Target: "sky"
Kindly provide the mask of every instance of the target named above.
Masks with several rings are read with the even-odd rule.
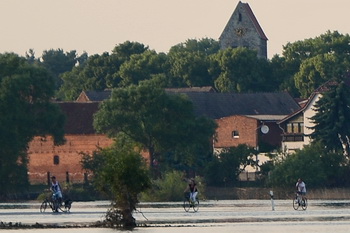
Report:
[[[60,49],[67,51],[76,50],[78,54],[86,52],[90,55],[111,52],[115,46],[128,40],[141,43],[158,52],[167,52],[173,46],[189,39],[196,39],[209,38],[218,39],[237,5],[239,0],[0,0],[0,53],[13,52],[23,56],[30,49],[34,49],[36,57],[41,57],[43,50]],[[276,54],[282,54],[283,46],[288,43],[315,37],[330,31],[337,31],[343,34],[350,34],[350,0],[241,0],[249,4],[258,21],[268,38],[268,58]]]

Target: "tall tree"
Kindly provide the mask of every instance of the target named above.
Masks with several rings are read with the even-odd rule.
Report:
[[[214,79],[209,72],[210,66],[210,61],[209,56],[218,52],[220,47],[218,41],[208,38],[204,38],[200,40],[191,39],[179,44],[172,47],[169,51],[168,56],[169,70],[170,76],[173,80],[172,83],[176,86],[191,86],[189,87],[198,86],[214,86]]]
[[[65,52],[61,49],[57,49],[57,50],[52,49],[50,50],[45,50],[42,55],[41,60],[42,65],[49,71],[54,78],[56,83],[56,87],[57,89],[62,85],[62,81],[60,80],[59,75],[65,73],[63,72],[71,71],[77,62],[77,55],[75,50],[73,50],[69,52]]]
[[[275,86],[275,88],[273,88],[269,91],[277,91],[275,90],[284,91],[288,91],[292,96],[296,97],[300,97],[300,94],[298,89],[297,89],[295,85],[294,76],[298,69],[295,69],[290,63],[286,61],[286,58],[278,55],[275,55],[269,62],[271,69],[271,74],[275,83],[273,86]]]
[[[316,114],[310,119],[316,124],[312,127],[313,131],[311,138],[316,141],[319,141],[326,146],[328,150],[344,151],[342,153],[350,159],[350,121],[349,123],[350,115],[350,85],[343,80],[332,81],[337,85],[328,85],[329,91],[325,92],[318,102],[315,105]]]
[[[246,48],[228,48],[219,52],[211,57],[213,66],[212,71],[213,75],[218,77],[215,81],[215,88],[221,92],[245,92],[268,91],[273,89],[272,85],[274,81],[270,75],[271,72],[270,67],[266,59],[257,58],[257,52]]]
[[[119,44],[114,48],[112,52],[120,58],[125,61],[129,60],[132,55],[137,54],[141,54],[146,51],[149,50],[148,46],[145,46],[145,45],[138,42],[125,41],[124,43]]]
[[[122,81],[119,71],[122,64],[129,61],[133,55],[143,54],[149,48],[142,44],[135,42],[127,41],[116,46],[111,54],[106,52],[100,55],[96,54],[88,57],[82,55],[76,60],[80,63],[70,72],[67,72],[61,75],[63,83],[58,92],[57,97],[66,100],[75,100],[82,91],[91,90],[103,90],[107,88],[112,88],[120,86]],[[132,74],[135,68],[135,74],[139,72],[139,64],[134,67],[132,63],[130,65],[126,65],[126,74],[131,69],[129,77],[131,76],[136,79]]]
[[[123,133],[127,135],[135,141],[142,144],[149,152],[151,162],[155,159],[165,161],[166,157],[169,153],[178,160],[186,164],[190,164],[194,161],[193,157],[197,156],[198,148],[206,148],[210,143],[210,139],[213,135],[215,131],[216,125],[212,120],[200,117],[200,119],[194,115],[192,103],[188,99],[183,96],[166,94],[164,90],[157,87],[151,82],[144,82],[138,86],[133,85],[125,88],[114,89],[110,99],[103,102],[95,116],[94,125],[99,132],[107,133],[111,137],[116,137],[119,133]]]
[[[162,53],[158,54],[154,51],[148,50],[140,54],[135,54],[131,56],[129,60],[125,62],[120,66],[119,75],[121,79],[120,86],[124,87],[128,86],[132,84],[136,84],[137,85],[140,81],[144,80],[148,80],[152,79],[156,75],[164,74],[165,72],[166,59],[167,59],[166,55]]]
[[[54,82],[52,78],[44,68],[29,64],[26,59],[10,52],[5,54],[0,54],[0,155],[0,197],[19,189],[23,190],[28,183],[27,170],[27,156],[26,152],[28,144],[35,136],[53,135],[55,144],[60,144],[64,142],[64,130],[63,132],[64,117],[57,105],[50,102],[54,92]]]
[[[170,67],[169,71],[173,79],[177,79],[181,86],[187,86],[191,87],[196,86],[198,87],[203,86],[213,86],[213,77],[209,74],[209,70],[210,64],[209,57],[202,53],[198,52],[194,52],[182,51],[183,52],[175,51],[177,52],[172,52],[168,54],[168,60]]]
[[[195,39],[189,39],[185,41],[187,42],[181,43],[171,47],[169,51],[169,54],[174,53],[181,52],[200,53],[206,56],[217,53],[220,49],[220,45],[219,42],[213,39],[209,38],[203,38],[199,40]]]
[[[123,62],[118,56],[113,54],[104,53],[100,55],[93,55],[88,58],[83,64],[73,68],[72,72],[67,72],[62,75],[63,84],[60,89],[57,95],[59,97],[66,100],[75,100],[78,96],[83,90],[103,90],[109,88],[117,87],[121,80],[118,73],[120,66]]]
[[[283,47],[283,55],[286,60],[286,63],[295,74],[294,78],[295,84],[302,96],[306,97],[316,89],[320,84],[333,78],[341,76],[345,70],[349,70],[350,66],[350,59],[349,55],[350,51],[350,38],[349,34],[343,35],[336,31],[332,32],[328,30],[326,33],[314,38],[307,39],[302,41],[298,41],[293,43],[289,43]]]

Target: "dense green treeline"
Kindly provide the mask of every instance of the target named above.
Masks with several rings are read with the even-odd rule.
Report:
[[[218,41],[208,38],[204,38],[199,40],[191,39],[170,48],[169,53],[159,53],[138,42],[127,41],[118,45],[109,53],[89,55],[85,53],[79,56],[73,51],[65,52],[61,49],[44,51],[41,57],[36,58],[33,50],[29,50],[25,58],[31,63],[36,63],[46,68],[54,77],[56,85],[55,97],[64,100],[74,100],[82,90],[103,90],[107,88],[126,87],[144,80],[157,79],[160,86],[171,88],[181,87],[210,86],[214,87],[220,92],[237,92],[288,91],[295,97],[307,97],[320,85],[334,77],[341,77],[348,68],[350,63],[349,52],[349,47],[350,38],[348,34],[342,35],[336,31],[332,32],[328,31],[326,33],[314,38],[299,41],[285,45],[281,56],[277,55],[268,60],[257,58],[256,51],[245,48],[231,48],[224,50],[220,50]]]

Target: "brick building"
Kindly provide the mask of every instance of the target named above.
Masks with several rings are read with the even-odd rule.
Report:
[[[286,92],[260,93],[226,93],[204,92],[178,92],[172,92],[172,94],[181,93],[186,94],[193,104],[196,116],[205,116],[216,121],[218,126],[213,144],[213,151],[221,151],[223,148],[236,146],[240,144],[246,144],[254,147],[262,151],[281,148],[282,131],[276,123],[300,108],[297,102]]]
[[[111,145],[113,141],[104,135],[97,134],[93,128],[93,115],[98,109],[98,102],[89,103],[61,102],[58,104],[66,116],[65,133],[66,144],[59,146],[55,146],[51,137],[36,137],[30,142],[28,150],[29,162],[28,166],[29,178],[31,184],[45,183],[49,182],[49,176],[54,175],[61,181],[66,181],[76,183],[81,183],[88,178],[81,166],[80,162],[82,157],[82,153],[92,154],[92,152],[97,150],[98,146],[102,148]]]
[[[271,93],[252,93],[248,94],[230,93],[217,93],[210,88],[196,89],[185,89],[166,89],[167,93],[172,94],[185,94],[193,102],[195,115],[209,117],[217,122],[218,126],[213,142],[213,150],[218,153],[224,148],[236,146],[240,144],[246,144],[254,147],[258,149],[263,149],[263,146],[270,148],[276,148],[281,146],[281,129],[278,127],[277,122],[299,109],[299,106],[289,94],[285,92]],[[51,137],[36,137],[29,145],[28,153],[29,157],[29,179],[32,184],[43,183],[47,183],[50,176],[53,175],[57,176],[60,181],[68,181],[74,183],[81,183],[88,178],[81,166],[82,153],[91,154],[100,147],[103,148],[110,145],[114,142],[104,135],[96,133],[93,127],[93,115],[98,109],[99,102],[109,97],[111,93],[110,91],[95,92],[83,92],[78,99],[81,102],[62,102],[58,103],[62,110],[66,116],[65,134],[66,142],[63,146],[54,146]],[[141,154],[147,159],[149,154],[145,151]]]

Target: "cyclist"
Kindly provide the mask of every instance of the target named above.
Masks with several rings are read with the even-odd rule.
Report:
[[[299,178],[296,184],[297,193],[302,195],[303,196],[307,195],[306,194],[306,185],[301,178]]]
[[[54,205],[55,211],[56,212],[58,212],[58,208],[59,206],[62,202],[62,190],[60,185],[58,181],[57,181],[55,176],[52,176],[51,179],[52,183],[51,184],[51,190],[53,193],[53,200],[59,205]]]
[[[184,193],[188,193],[188,191],[190,195],[189,196],[191,202],[195,202],[198,194],[198,191],[195,180],[192,178],[191,178],[188,185],[185,190]]]
[[[297,194],[297,199],[296,203],[299,203],[299,205],[301,204],[301,200],[303,200],[305,195],[306,195],[306,185],[301,178],[299,178],[295,186],[296,186]]]

